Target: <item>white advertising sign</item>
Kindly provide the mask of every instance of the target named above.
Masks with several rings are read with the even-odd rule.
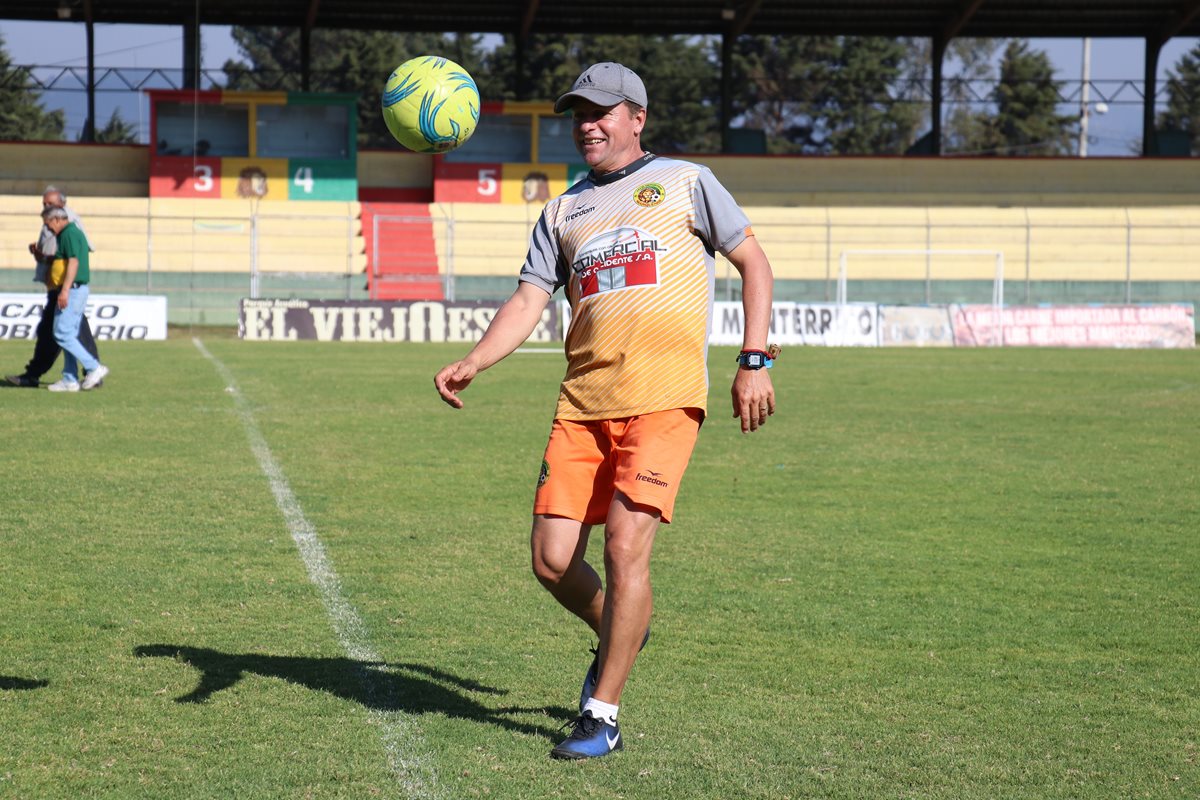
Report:
[[[167,298],[163,296],[91,294],[85,312],[95,339],[108,341],[131,340],[165,340],[167,336]],[[0,293],[0,340],[31,340],[36,338],[36,331],[46,303],[46,293]]]
[[[906,346],[911,347],[955,347],[954,329],[947,306],[902,306],[880,305],[880,345],[884,347]]]
[[[847,304],[778,302],[773,304],[770,328],[770,341],[782,345],[859,346],[878,347],[879,310],[877,305],[872,303],[851,303]],[[710,344],[740,346],[743,342],[744,318],[741,302],[715,302]]]

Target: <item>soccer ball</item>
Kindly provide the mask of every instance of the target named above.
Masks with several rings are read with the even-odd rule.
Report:
[[[405,62],[392,72],[382,94],[382,112],[388,130],[398,142],[410,150],[421,153],[444,153],[461,146],[473,134],[479,119],[480,97],[474,80],[462,67],[450,60],[435,56],[421,56]]]

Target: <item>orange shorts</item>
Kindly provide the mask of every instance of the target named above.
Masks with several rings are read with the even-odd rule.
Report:
[[[554,420],[534,500],[534,513],[559,516],[591,524],[604,523],[616,489],[637,504],[659,510],[663,522],[670,522],[677,492],[695,444],[703,415],[701,409],[690,408],[664,411],[626,418],[595,421]]]

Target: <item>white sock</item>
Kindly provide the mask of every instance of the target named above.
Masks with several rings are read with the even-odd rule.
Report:
[[[611,725],[616,725],[619,706],[606,703],[598,700],[594,698],[590,698],[585,704],[584,711],[591,711],[593,718],[600,719],[605,721]]]

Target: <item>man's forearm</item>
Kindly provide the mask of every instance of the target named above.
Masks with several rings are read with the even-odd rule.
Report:
[[[523,282],[516,292],[499,309],[481,339],[464,359],[472,364],[479,371],[485,370],[509,355],[528,339],[540,321],[549,297],[542,290]]]

